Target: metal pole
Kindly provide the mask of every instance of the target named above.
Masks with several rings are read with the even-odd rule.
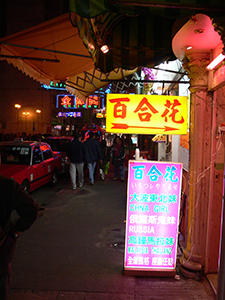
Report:
[[[62,51],[54,50],[43,48],[28,46],[22,45],[11,43],[4,42],[0,42],[0,45],[6,45],[10,46],[23,48],[36,50],[39,51],[43,51],[52,53],[56,53],[61,54],[75,56],[82,57],[90,59],[92,59],[92,57],[91,56],[75,53],[68,52]]]
[[[17,135],[19,131],[18,127],[19,129],[19,109],[17,109]]]

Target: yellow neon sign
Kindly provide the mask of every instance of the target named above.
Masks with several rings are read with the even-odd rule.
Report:
[[[119,94],[107,94],[107,107],[106,128],[106,132],[116,133],[139,134],[187,134],[187,97],[159,95],[141,95]]]

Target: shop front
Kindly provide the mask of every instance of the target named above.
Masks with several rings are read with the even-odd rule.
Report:
[[[224,65],[221,63],[217,64],[212,70],[207,67],[218,55],[222,53],[223,45],[219,35],[214,29],[211,19],[207,15],[197,14],[180,29],[173,39],[173,50],[176,56],[182,61],[190,79],[191,104],[190,113],[190,153],[188,183],[188,220],[186,246],[183,254],[181,258],[181,265],[182,273],[186,276],[194,278],[199,278],[203,272],[206,274],[215,292],[217,293],[217,277],[218,271],[223,274],[224,270],[219,270],[219,259],[221,236],[221,223],[223,191],[224,153],[224,138],[223,125],[225,121],[224,113],[225,95]]]

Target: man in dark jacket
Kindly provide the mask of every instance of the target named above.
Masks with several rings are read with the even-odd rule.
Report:
[[[96,134],[92,132],[90,132],[89,137],[85,143],[84,144],[85,159],[86,159],[89,172],[89,184],[93,185],[94,183],[94,173],[97,162],[102,162],[101,151],[99,141],[96,140]]]
[[[76,189],[76,169],[78,172],[78,183],[79,187],[82,187],[84,182],[84,171],[83,173],[84,165],[84,145],[79,139],[80,137],[78,133],[74,133],[74,139],[71,141],[67,150],[67,156],[69,157],[70,161],[70,170],[69,168],[72,187],[75,191]]]
[[[30,228],[38,216],[39,206],[27,192],[16,182],[12,179],[4,177],[0,175],[0,300],[6,300],[9,289],[10,278],[11,274],[11,262],[13,258],[15,250],[17,237],[18,237],[20,233]],[[13,211],[17,212],[19,218],[13,223],[11,219],[11,215]]]

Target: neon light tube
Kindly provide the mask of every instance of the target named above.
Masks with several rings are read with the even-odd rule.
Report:
[[[206,70],[212,70],[218,65],[225,59],[225,55],[223,55],[222,53],[216,57],[206,68],[208,69]]]

